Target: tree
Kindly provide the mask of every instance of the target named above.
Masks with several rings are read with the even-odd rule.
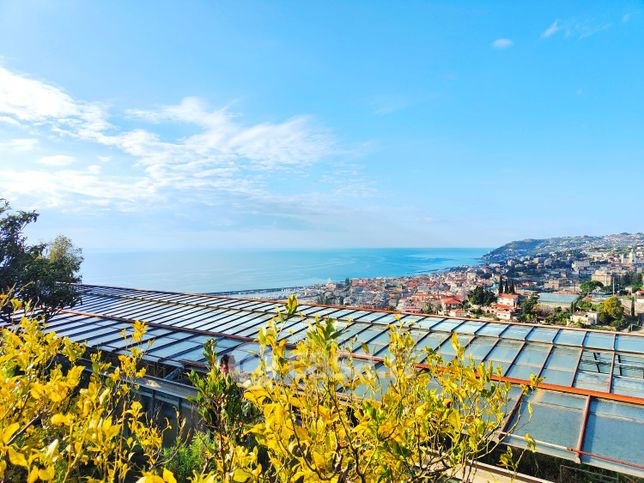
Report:
[[[530,322],[536,320],[536,309],[538,302],[538,296],[533,295],[519,302],[519,312],[518,320],[524,322]]]
[[[78,299],[77,291],[69,284],[81,282],[79,271],[83,260],[81,250],[74,247],[69,237],[60,236],[48,244],[44,243],[29,245],[23,232],[27,225],[36,221],[39,216],[35,211],[11,213],[9,203],[5,200],[0,200],[0,291],[7,293],[13,291],[16,297],[24,301],[29,300],[51,310],[75,304]]]
[[[473,305],[485,306],[489,305],[494,302],[496,298],[495,294],[491,291],[484,288],[480,286],[476,286],[468,295],[468,301]]]
[[[503,278],[500,274],[499,278],[499,282],[498,293],[499,295],[503,293],[504,293],[504,283]]]
[[[599,288],[603,288],[604,286],[601,282],[594,280],[588,280],[580,284],[580,290],[582,294],[582,296],[584,296],[595,291],[595,289]]]
[[[618,297],[612,296],[603,301],[600,307],[599,316],[601,322],[605,324],[612,324],[617,326],[620,325],[624,317],[624,308]]]

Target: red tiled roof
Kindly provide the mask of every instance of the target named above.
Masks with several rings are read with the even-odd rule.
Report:
[[[454,297],[445,297],[441,299],[441,302],[444,304],[454,305],[458,305],[462,304],[461,300],[458,299]]]
[[[502,304],[494,304],[494,306],[496,309],[503,310],[507,310],[512,311],[516,309],[516,307]]]

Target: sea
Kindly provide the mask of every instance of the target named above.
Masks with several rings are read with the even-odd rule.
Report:
[[[481,256],[491,250],[487,248],[366,248],[360,249],[288,250],[284,249],[244,250],[212,250],[134,253],[86,253],[82,269],[83,283],[183,292],[215,293],[290,287],[299,287],[353,278],[395,277],[435,272],[458,266],[478,264]]]

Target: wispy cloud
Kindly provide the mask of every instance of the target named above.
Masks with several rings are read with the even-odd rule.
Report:
[[[26,152],[33,151],[39,143],[38,139],[34,138],[16,138],[0,143],[0,149],[16,152]]]
[[[40,204],[79,209],[83,206],[108,206],[124,210],[137,210],[151,204],[173,203],[180,197],[182,202],[226,206],[231,210],[251,210],[254,204],[264,212],[284,201],[294,211],[305,211],[306,200],[298,200],[298,204],[292,205],[293,197],[273,192],[269,186],[279,173],[297,173],[325,160],[332,159],[341,150],[332,133],[307,115],[299,115],[277,122],[243,123],[242,116],[227,109],[212,108],[202,99],[187,96],[177,104],[144,109],[134,108],[115,114],[103,103],[76,99],[61,88],[0,67],[0,121],[68,146],[93,146],[96,152],[87,160],[85,147],[82,155],[39,151],[32,164],[21,168],[0,166],[0,189],[5,195],[31,199]],[[7,141],[13,146],[33,149],[39,142],[19,138]],[[173,135],[166,125],[182,125],[182,135]]]
[[[68,166],[74,163],[77,160],[72,156],[61,154],[54,155],[50,155],[41,157],[38,161],[38,163],[47,166],[55,167]]]
[[[547,29],[542,32],[541,38],[545,39],[550,38],[558,34],[562,34],[566,37],[574,38],[580,40],[590,37],[598,33],[607,31],[614,25],[614,21],[591,19],[577,19],[565,20],[555,19]]]
[[[493,48],[498,49],[506,49],[512,46],[514,42],[510,39],[506,38],[500,38],[495,40],[491,44]]]
[[[370,97],[367,102],[369,106],[375,114],[382,116],[394,113],[403,110],[412,104],[411,100],[403,96],[396,94],[379,94]]]
[[[561,30],[560,21],[558,20],[554,20],[553,22],[541,35],[542,38],[548,38],[552,36]]]

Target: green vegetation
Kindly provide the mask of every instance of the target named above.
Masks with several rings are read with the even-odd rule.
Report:
[[[607,299],[601,304],[599,312],[599,319],[600,323],[617,327],[621,326],[624,322],[624,308],[618,297],[612,296]]]
[[[622,290],[628,287],[632,288],[634,291],[643,288],[643,274],[639,272],[632,271],[626,273],[622,275],[617,275],[615,278],[615,284],[616,290]]]
[[[562,325],[568,325],[571,317],[571,312],[565,311],[560,307],[557,307],[551,312],[545,315],[545,324]]]
[[[15,297],[24,300],[30,300],[51,310],[72,305],[79,299],[73,287],[67,284],[80,282],[79,270],[83,259],[80,249],[75,248],[68,238],[59,235],[53,242],[29,245],[24,234],[25,227],[38,219],[38,213],[20,211],[12,214],[8,201],[0,199],[0,291],[6,293],[13,291]]]
[[[532,295],[527,298],[522,300],[519,304],[519,311],[518,320],[522,322],[532,322],[536,321],[537,317],[537,310],[538,298],[536,295]]]
[[[477,286],[469,293],[467,301],[472,305],[485,306],[489,305],[496,301],[496,295],[492,291],[485,289],[481,286]]]
[[[582,297],[587,295],[593,292],[598,288],[604,288],[604,286],[601,282],[593,280],[589,280],[582,283],[581,282],[580,289]]]

